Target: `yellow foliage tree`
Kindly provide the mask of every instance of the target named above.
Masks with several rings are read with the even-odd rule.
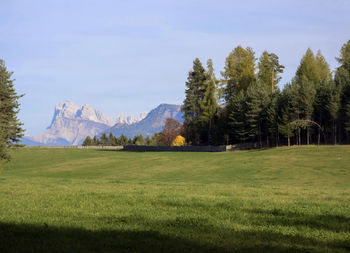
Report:
[[[183,136],[179,135],[173,140],[172,145],[173,146],[184,146],[185,144],[185,138]]]

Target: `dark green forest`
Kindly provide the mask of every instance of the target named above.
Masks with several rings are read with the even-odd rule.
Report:
[[[350,39],[341,49],[337,60],[340,66],[333,71],[319,50],[316,54],[309,48],[304,54],[294,76],[290,82],[284,85],[282,91],[278,86],[284,66],[279,63],[279,58],[276,54],[265,51],[257,60],[253,48],[238,46],[227,56],[224,69],[221,73],[221,78],[215,78],[213,63],[209,58],[205,68],[198,58],[193,61],[193,68],[189,71],[186,85],[185,98],[182,108],[184,115],[184,132],[187,142],[193,145],[214,145],[234,143],[256,143],[261,147],[268,146],[314,144],[348,144],[350,140]]]
[[[212,60],[208,60],[205,67],[198,58],[193,61],[193,68],[189,71],[186,84],[185,97],[182,107],[184,114],[184,120],[183,127],[170,134],[174,139],[178,133],[184,136],[188,145],[217,145],[242,143],[253,144],[257,147],[270,147],[284,145],[334,144],[350,144],[350,39],[340,50],[338,61],[339,67],[332,71],[329,65],[320,51],[314,52],[309,48],[303,56],[292,80],[284,85],[282,90],[278,87],[284,68],[276,54],[265,51],[257,59],[252,48],[248,47],[237,46],[226,58],[224,70],[220,72],[220,78],[216,78]],[[123,135],[118,138],[112,135],[103,134],[100,138],[86,138],[83,145],[170,145],[169,136],[170,131],[158,133],[151,137],[135,136],[132,140]]]

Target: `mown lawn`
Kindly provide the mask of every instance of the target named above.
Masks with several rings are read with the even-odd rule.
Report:
[[[115,151],[23,148],[13,152],[13,161],[2,165],[3,170],[0,175],[0,252],[350,252],[350,146],[311,146],[222,153],[178,153],[174,152],[146,153]]]

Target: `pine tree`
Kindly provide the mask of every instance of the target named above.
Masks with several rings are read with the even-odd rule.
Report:
[[[18,99],[24,95],[17,95],[17,94],[14,88],[14,81],[11,77],[13,73],[7,71],[4,61],[0,59],[0,159],[10,160],[10,156],[8,152],[9,148],[16,146],[23,134],[22,124],[18,121],[17,115],[19,111],[19,106]]]

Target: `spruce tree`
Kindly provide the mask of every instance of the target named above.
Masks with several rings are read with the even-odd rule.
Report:
[[[229,120],[228,123],[230,126],[230,133],[232,137],[233,135],[234,140],[243,143],[250,137],[248,136],[249,130],[249,125],[247,125],[247,122],[245,118],[245,114],[247,110],[246,101],[246,94],[244,90],[240,90],[236,95],[231,101],[228,111],[229,112],[228,116]]]
[[[20,139],[23,135],[22,125],[17,117],[19,110],[20,105],[18,101],[23,95],[17,95],[13,84],[14,80],[11,77],[13,73],[7,71],[4,61],[0,59],[0,159],[10,160],[10,156],[8,152],[9,148],[16,146]]]
[[[345,134],[349,143],[350,139],[350,40],[342,46],[339,59],[337,57],[338,62],[342,65],[336,70],[335,78],[335,82],[337,86],[340,90],[340,108],[339,112],[340,116],[340,121],[341,129]],[[339,134],[342,135],[342,133]]]
[[[195,144],[200,144],[201,128],[201,122],[200,118],[201,114],[201,106],[204,96],[205,92],[205,88],[207,81],[207,73],[199,59],[198,58],[193,61],[193,69],[189,72],[188,77],[186,84],[187,90],[186,88],[185,94],[186,96],[182,108],[183,113],[184,111],[184,127],[185,131],[186,139]]]
[[[214,72],[212,60],[210,58],[207,63],[208,72],[207,73],[207,81],[205,87],[205,91],[202,103],[200,104],[201,108],[201,113],[200,117],[201,121],[205,128],[207,128],[208,136],[207,134],[208,138],[207,140],[209,145],[213,144],[212,143],[212,129],[213,125],[214,117],[217,112],[218,108],[217,104],[216,95],[217,94],[215,82],[216,80]]]
[[[295,131],[296,125],[291,123],[297,119],[298,113],[296,103],[297,105],[296,97],[297,97],[296,93],[291,84],[287,84],[284,88],[281,94],[278,99],[276,111],[277,116],[278,132],[280,134],[287,139],[287,145],[290,146],[291,144],[291,138],[295,135]]]

